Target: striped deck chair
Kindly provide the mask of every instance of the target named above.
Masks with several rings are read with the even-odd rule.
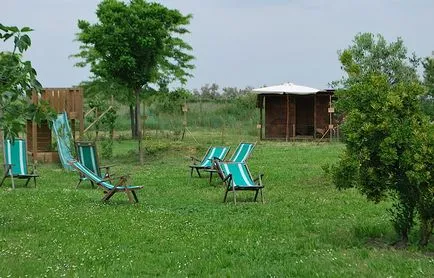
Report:
[[[247,159],[248,159],[254,148],[256,144],[257,143],[240,142],[235,151],[227,162],[232,162],[245,163]],[[215,161],[223,161],[216,158],[215,158],[213,163],[214,163],[213,167],[210,167],[212,168],[205,170],[209,172],[210,172],[209,183],[211,183],[212,179],[213,172],[217,172],[215,164]]]
[[[10,177],[12,182],[12,187],[15,188],[14,178],[23,179],[27,180],[25,185],[27,186],[32,177],[36,188],[36,178],[38,175],[34,173],[35,169],[33,165],[31,173],[28,169],[27,158],[27,154],[26,141],[23,139],[18,139],[10,140],[4,140],[4,176],[0,184],[1,187],[7,177]]]
[[[118,183],[114,184],[98,176],[93,172],[79,162],[75,160],[70,160],[70,165],[78,171],[84,176],[96,184],[103,189],[105,194],[102,199],[102,201],[108,201],[115,193],[119,192],[123,192],[127,195],[129,200],[131,203],[138,202],[138,197],[137,199],[136,191],[143,188],[143,186],[126,185],[127,176],[123,176],[118,178],[119,179]]]
[[[110,167],[115,165],[111,165],[101,166],[98,158],[96,145],[94,142],[76,141],[75,143],[77,158],[80,163],[98,176],[104,179],[110,179]],[[94,182],[88,179],[80,173],[79,181],[76,187],[78,188],[81,182],[85,180],[89,180],[93,188]],[[102,173],[101,169],[105,169],[104,174]]]
[[[227,162],[223,162],[217,161],[216,166],[219,174],[223,180],[226,185],[226,189],[223,202],[225,202],[229,191],[233,191],[234,201],[236,205],[236,191],[241,190],[248,190],[255,191],[254,201],[256,201],[259,191],[261,194],[261,201],[263,204],[263,197],[262,190],[264,187],[262,181],[263,174],[260,174],[257,179],[253,179],[249,170],[245,163]]]
[[[191,171],[191,177],[193,174],[193,172],[195,169],[199,177],[201,177],[199,170],[202,170],[211,169],[213,163],[213,159],[223,160],[226,156],[230,148],[231,147],[227,147],[219,146],[217,147],[209,147],[206,153],[202,159],[203,160],[200,160],[194,157],[191,157],[192,160],[198,162],[197,164],[190,165]]]

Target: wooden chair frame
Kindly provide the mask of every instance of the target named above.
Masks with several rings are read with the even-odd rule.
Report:
[[[24,147],[22,152],[25,157],[19,159],[23,159],[25,161],[23,161],[26,166],[25,171],[26,169],[27,174],[19,174],[13,173],[13,166],[15,166],[15,164],[7,163],[6,154],[6,146],[4,149],[4,175],[1,182],[0,181],[0,186],[2,186],[6,178],[10,177],[11,179],[12,184],[12,188],[15,189],[15,185],[14,178],[21,179],[26,179],[25,187],[26,186],[27,186],[31,179],[33,179],[35,187],[36,187],[36,178],[40,176],[36,174],[35,175],[36,168],[35,164],[28,164],[27,161],[27,149],[25,140],[20,138],[16,138],[15,141],[22,141]],[[29,174],[28,169],[31,166],[32,170]],[[5,139],[4,143],[6,144],[7,141],[10,141]]]
[[[88,169],[83,165],[79,161],[73,160],[69,162],[71,165],[73,167],[87,178],[91,180],[101,188],[104,190],[104,195],[101,201],[108,201],[114,194],[118,192],[125,192],[128,198],[131,203],[138,203],[139,201],[137,196],[136,191],[143,188],[143,186],[138,186],[126,185],[126,180],[127,182],[129,176],[125,175],[118,178],[118,183],[113,184],[107,179],[103,179],[99,177],[93,172]]]

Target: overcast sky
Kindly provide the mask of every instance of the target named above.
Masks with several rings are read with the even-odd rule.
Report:
[[[205,84],[217,83],[221,87],[233,87],[244,88],[248,86],[256,87],[290,82],[322,89],[328,87],[329,82],[340,78],[342,74],[336,52],[347,47],[358,32],[381,33],[389,42],[401,36],[409,51],[423,57],[430,56],[434,48],[434,14],[434,0],[283,0],[156,0],[169,8],[179,9],[183,14],[192,13],[193,18],[189,27],[191,34],[184,38],[193,46],[194,63],[196,67],[187,85],[189,89],[199,88]],[[1,0],[0,21],[3,25],[28,26],[36,30],[31,33],[32,45],[25,58],[31,60],[38,73],[38,78],[44,87],[69,87],[88,79],[90,70],[73,67],[76,60],[67,57],[78,52],[78,44],[74,41],[78,19],[84,19],[92,22],[96,21],[95,11],[99,0]],[[10,48],[1,43],[0,50]]]

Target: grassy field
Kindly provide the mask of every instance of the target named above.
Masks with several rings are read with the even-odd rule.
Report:
[[[322,166],[336,161],[343,148],[342,144],[259,142],[249,162],[252,173],[264,172],[265,204],[250,202],[253,193],[241,192],[238,204],[222,203],[224,189],[216,178],[211,186],[205,178],[189,177],[189,155],[201,156],[209,144],[227,144],[235,148],[241,137],[221,138],[218,134],[196,135],[199,145],[189,136],[182,142],[162,138],[145,140],[147,153],[145,165],[139,167],[135,161],[136,142],[128,141],[115,142],[114,158],[107,163],[117,162],[118,166],[113,169],[116,174],[132,173],[131,183],[145,186],[138,194],[140,204],[130,205],[125,195],[117,194],[109,203],[101,203],[102,191],[86,184],[79,189],[74,189],[79,176],[75,173],[66,173],[56,165],[40,165],[38,187],[10,189],[10,181],[0,189],[0,277],[103,277],[139,277],[154,276],[185,277],[190,276],[241,277],[434,277],[434,247],[431,243],[426,250],[418,250],[414,247],[404,250],[397,250],[389,247],[395,236],[386,211],[390,203],[376,205],[368,202],[355,190],[337,191],[324,176]],[[412,246],[416,247],[417,234],[411,234]]]

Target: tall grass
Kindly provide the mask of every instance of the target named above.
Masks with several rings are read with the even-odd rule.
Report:
[[[138,192],[140,204],[129,205],[125,195],[118,194],[108,203],[101,203],[102,191],[86,184],[79,189],[74,189],[79,176],[75,173],[66,173],[56,165],[39,165],[39,187],[10,189],[10,183],[0,188],[0,277],[44,276],[49,277],[144,277],[149,276],[246,277],[434,277],[433,243],[421,251],[412,247],[406,250],[397,250],[389,247],[395,236],[386,211],[391,203],[385,202],[377,205],[368,202],[355,190],[337,191],[323,174],[322,166],[336,161],[343,148],[341,144],[330,144],[259,142],[248,162],[253,174],[264,173],[265,204],[251,202],[252,192],[241,192],[238,204],[222,203],[224,189],[216,178],[210,186],[206,178],[189,177],[187,155],[202,156],[208,144],[217,142],[235,147],[240,140],[253,141],[254,137],[236,135],[221,138],[219,132],[193,132],[198,143],[190,136],[183,141],[161,138],[145,138],[146,164],[140,167],[135,161],[135,141],[114,141],[114,159],[102,162],[119,164],[114,170],[117,174],[132,173],[131,184],[144,185],[144,189]],[[412,233],[411,242],[416,243],[417,235]]]
[[[259,121],[259,112],[255,105],[255,96],[251,96],[245,96],[230,100],[212,100],[191,101],[187,102],[188,111],[185,116],[180,105],[173,108],[165,110],[157,107],[153,104],[145,106],[145,112],[146,118],[144,123],[145,129],[161,131],[170,131],[178,134],[184,130],[184,120],[187,119],[187,127],[192,130],[213,130],[217,129],[224,132],[226,130],[236,130],[244,132],[247,135],[257,135],[257,131],[256,126]],[[116,131],[126,131],[130,129],[130,122],[129,109],[121,105],[116,125]]]

